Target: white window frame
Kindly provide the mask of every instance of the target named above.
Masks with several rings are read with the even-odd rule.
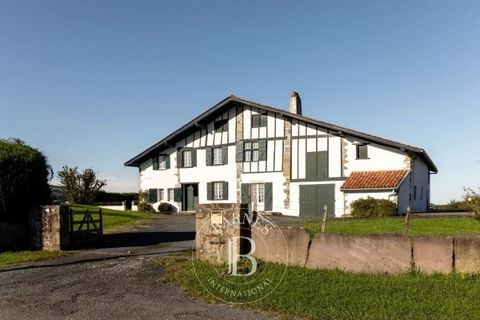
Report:
[[[265,205],[265,184],[263,183],[253,183],[251,184],[250,185],[250,198],[252,210],[257,211],[264,211]]]
[[[223,200],[223,182],[213,182],[213,200]]]
[[[255,162],[259,161],[259,143],[258,141],[256,142],[245,142],[244,145],[244,162]]]
[[[166,170],[167,168],[167,155],[161,154],[160,156],[159,154],[158,165],[159,170]]]
[[[187,150],[183,151],[183,167],[188,168],[192,167],[193,166],[192,151],[190,150]]]
[[[165,198],[165,192],[163,188],[162,189],[158,189],[158,202],[164,201],[165,200],[164,196]]]
[[[223,148],[219,147],[221,148],[213,148],[212,154],[213,160],[213,165],[223,165]]]
[[[168,201],[173,201],[174,199],[174,190],[173,188],[169,188],[168,191]]]

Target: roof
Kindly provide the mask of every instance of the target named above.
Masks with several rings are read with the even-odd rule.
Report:
[[[172,145],[175,139],[189,132],[192,128],[197,127],[205,120],[220,112],[225,107],[231,103],[238,103],[251,106],[268,111],[278,113],[285,117],[298,120],[328,129],[330,133],[342,136],[350,136],[358,138],[368,142],[372,142],[381,145],[398,149],[402,151],[414,154],[423,159],[431,171],[437,173],[438,169],[433,162],[424,149],[410,145],[401,143],[347,128],[293,113],[266,105],[251,101],[232,95],[218,103],[183,126],[160,141],[139,154],[126,162],[125,165],[138,167],[146,158],[150,157],[153,153]]]
[[[387,170],[383,171],[374,171],[352,172],[351,174],[344,183],[341,188],[341,190],[361,190],[384,189],[397,189],[403,181],[406,176],[409,172],[409,170]]]

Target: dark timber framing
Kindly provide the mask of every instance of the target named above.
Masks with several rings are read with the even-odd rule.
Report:
[[[383,146],[391,147],[399,150],[405,153],[415,154],[425,162],[431,172],[437,173],[438,169],[433,162],[424,149],[382,138],[344,127],[321,121],[300,115],[288,112],[288,111],[261,104],[231,95],[210,108],[157,143],[148,148],[125,163],[126,166],[130,166],[139,167],[141,163],[149,159],[156,153],[158,153],[167,148],[171,147],[183,138],[190,135],[200,127],[213,120],[225,112],[224,109],[238,103],[259,110],[275,113],[281,116],[317,126],[328,130],[339,137],[344,137],[348,136]],[[208,135],[206,128],[202,128],[206,131]]]

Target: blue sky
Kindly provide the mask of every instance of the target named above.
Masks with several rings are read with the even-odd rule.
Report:
[[[463,186],[480,186],[479,120],[480,116],[480,1],[196,1],[0,1],[0,137],[18,137],[43,151],[56,171],[64,165],[93,168],[109,180],[108,190],[133,191],[137,189],[137,169],[124,167],[123,163],[228,95],[233,94],[286,109],[291,90],[297,90],[301,95],[305,115],[425,148],[439,167],[440,173],[432,178],[432,201],[438,203],[461,197]]]

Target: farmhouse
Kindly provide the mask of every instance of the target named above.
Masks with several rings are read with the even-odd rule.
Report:
[[[397,203],[398,213],[404,213],[409,206],[414,211],[424,211],[428,209],[430,197],[430,174],[439,171],[425,150],[303,116],[301,100],[297,92],[292,92],[288,111],[246,100],[232,95],[226,98],[160,141],[125,163],[125,165],[139,168],[141,190],[149,190],[150,202],[156,207],[162,202],[168,202],[180,211],[193,211],[198,203],[224,202],[248,204],[251,209],[260,212],[275,212],[295,216],[319,216],[326,205],[330,216],[341,216],[349,213],[351,201],[370,196],[376,198],[389,199]]]

